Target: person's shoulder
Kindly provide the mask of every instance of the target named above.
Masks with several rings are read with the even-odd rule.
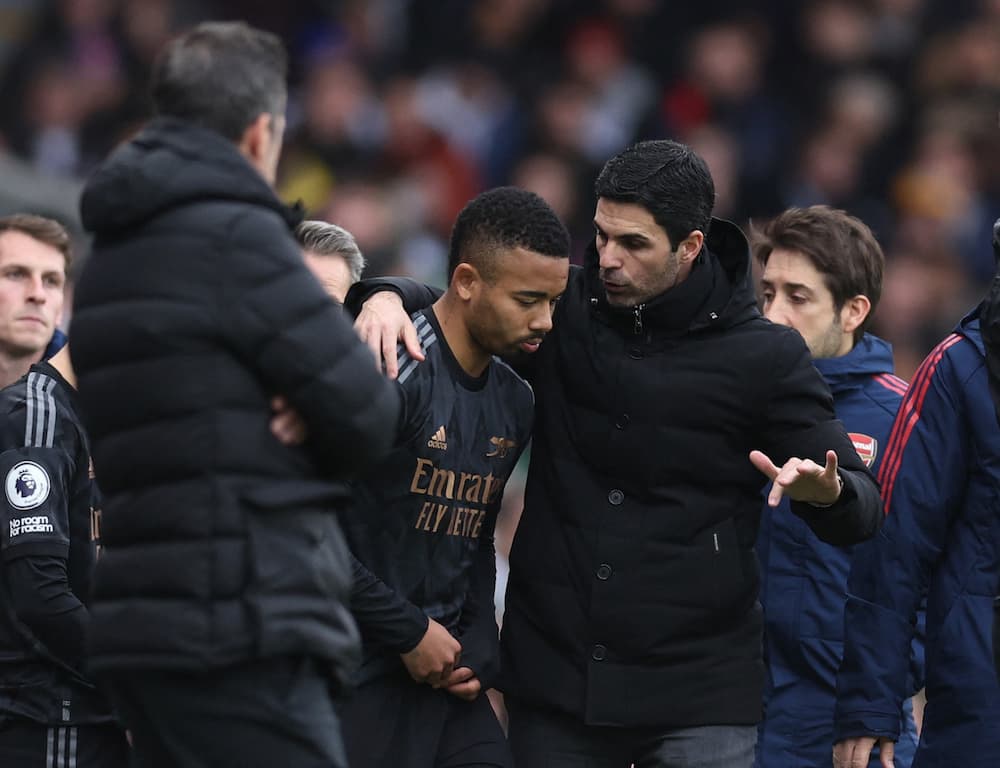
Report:
[[[952,333],[945,337],[928,353],[917,370],[911,386],[921,387],[925,381],[932,378],[941,384],[962,387],[971,379],[980,374],[986,376],[986,361],[982,352],[974,340],[960,333]]]
[[[7,450],[24,445],[24,440],[27,417],[27,375],[0,390],[0,450]]]
[[[419,310],[411,315],[411,319],[414,325],[421,348],[424,354],[424,360],[419,360],[411,356],[403,343],[397,344],[398,382],[406,390],[412,390],[423,382],[434,379],[437,368],[443,364],[439,353],[440,349],[437,331],[426,315],[427,310]]]
[[[525,402],[530,405],[534,405],[534,392],[530,384],[506,362],[498,357],[493,357],[491,364],[491,375],[495,377],[496,387],[508,396]]]
[[[72,451],[82,441],[83,427],[70,386],[45,362],[33,367],[23,381],[25,385],[23,407],[18,409],[23,427],[22,445],[26,447],[62,447]]]
[[[269,257],[279,254],[283,257],[301,262],[301,251],[285,218],[276,210],[264,206],[234,201],[224,201],[217,209],[217,220],[212,228],[222,246],[244,259],[252,259],[255,255]]]

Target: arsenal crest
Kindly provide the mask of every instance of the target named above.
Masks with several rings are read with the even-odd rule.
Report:
[[[849,436],[857,453],[868,468],[871,468],[877,456],[878,444],[875,438],[864,434],[851,432]]]

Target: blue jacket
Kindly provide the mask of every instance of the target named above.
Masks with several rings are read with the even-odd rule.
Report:
[[[819,540],[802,520],[791,513],[786,500],[775,510],[765,509],[757,542],[762,574],[760,598],[765,612],[765,657],[768,668],[764,695],[765,715],[759,729],[756,768],[829,765],[832,746],[836,676],[842,653],[844,604],[853,547],[834,547]],[[892,348],[882,340],[867,334],[847,355],[813,361],[832,391],[836,416],[843,422],[863,460],[877,472],[892,424],[907,384],[893,375]],[[909,766],[916,746],[916,733],[908,698],[905,733],[896,749],[896,766]]]
[[[977,309],[962,321],[958,329],[933,350],[917,372],[900,409],[879,472],[887,517],[879,536],[857,548],[849,583],[844,660],[838,678],[835,735],[838,740],[862,735],[898,737],[900,701],[907,695],[907,657],[918,605],[927,596],[926,687],[928,702],[913,768],[953,768],[961,765],[1000,765],[1000,690],[993,668],[991,649],[993,598],[997,594],[1000,545],[1000,434],[990,395]]]

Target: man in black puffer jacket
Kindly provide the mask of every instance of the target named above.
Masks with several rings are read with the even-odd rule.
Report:
[[[348,479],[383,456],[395,439],[400,406],[398,389],[379,374],[370,353],[306,267],[290,230],[298,220],[271,191],[283,133],[286,57],[279,39],[239,23],[201,25],[168,45],[153,71],[153,99],[158,115],[138,136],[117,151],[89,181],[81,203],[84,224],[94,235],[93,253],[77,288],[71,334],[82,408],[93,443],[95,468],[106,497],[103,516],[104,554],[97,567],[90,655],[91,670],[108,681],[142,766],[340,766],[344,759],[330,692],[358,655],[357,631],[345,606],[352,574],[335,511],[346,500]],[[307,424],[309,438],[301,447],[287,447],[272,434],[270,402],[283,397]]]

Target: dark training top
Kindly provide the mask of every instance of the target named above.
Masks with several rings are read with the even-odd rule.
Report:
[[[401,351],[398,381],[404,394],[404,421],[397,449],[357,484],[354,509],[344,520],[344,530],[356,559],[352,609],[361,629],[364,647],[361,682],[403,667],[398,654],[411,650],[422,638],[431,617],[449,629],[463,645],[460,665],[473,668],[485,688],[496,672],[497,634],[493,601],[495,581],[494,527],[505,483],[530,435],[534,397],[528,384],[496,357],[481,376],[474,378],[462,369],[446,342],[431,308],[412,316],[427,359],[420,363]]]
[[[109,710],[80,672],[83,638],[88,620],[86,601],[98,548],[100,501],[91,470],[88,440],[77,414],[75,390],[47,362],[32,366],[28,375],[0,392],[0,475],[4,482],[0,513],[0,701],[0,715],[16,715],[47,724],[110,722]]]

